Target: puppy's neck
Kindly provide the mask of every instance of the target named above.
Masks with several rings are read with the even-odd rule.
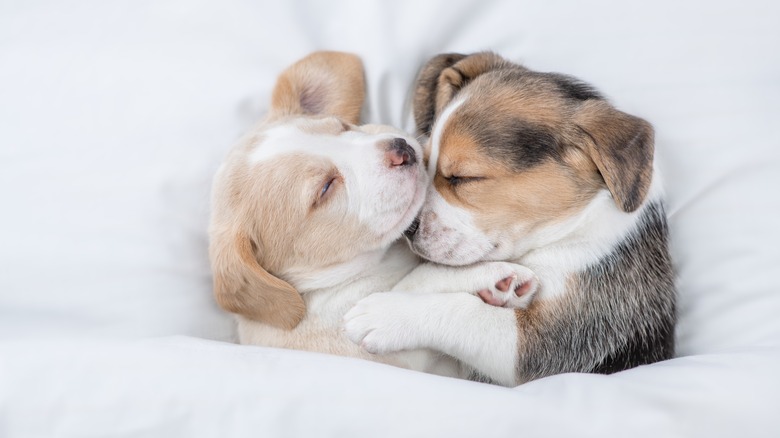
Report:
[[[386,281],[392,285],[417,265],[417,258],[409,251],[405,242],[398,241],[387,247],[362,253],[358,256],[345,262],[321,268],[293,270],[285,275],[286,279],[303,295],[324,290],[338,290],[358,280],[368,277],[388,277]]]
[[[527,266],[535,271],[544,285],[541,296],[550,297],[564,292],[566,279],[569,275],[581,271],[594,264],[612,252],[617,245],[639,226],[642,217],[649,204],[661,202],[663,194],[658,178],[654,178],[649,194],[641,206],[635,212],[627,213],[617,208],[611,196],[605,191],[599,193],[582,212],[558,224],[548,227],[516,245],[513,261]]]

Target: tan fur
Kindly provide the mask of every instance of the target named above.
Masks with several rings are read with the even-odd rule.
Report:
[[[572,176],[572,172],[560,163],[549,162],[521,174],[515,174],[499,167],[494,170],[489,179],[467,183],[454,187],[449,187],[447,183],[440,178],[436,178],[436,187],[448,203],[468,209],[473,212],[477,225],[483,229],[494,229],[513,230],[518,223],[524,224],[523,232],[528,232],[542,226],[562,221],[582,210],[595,192],[597,186],[584,184],[580,184],[581,180]],[[476,160],[482,158],[475,155]]]
[[[451,101],[455,93],[464,86],[467,81],[485,71],[496,68],[500,68],[507,63],[500,57],[492,53],[484,53],[474,56],[467,57],[450,67],[443,70],[440,75],[438,81],[439,82],[436,97],[436,111],[441,112],[446,104]]]
[[[281,74],[274,90],[270,117],[246,136],[227,158],[214,186],[212,222],[210,229],[210,255],[214,277],[214,292],[218,303],[226,310],[275,327],[289,330],[298,325],[306,313],[304,301],[290,284],[281,279],[291,267],[288,261],[294,258],[301,269],[346,261],[355,250],[328,231],[328,215],[319,214],[315,201],[318,188],[335,171],[327,159],[308,155],[292,155],[281,157],[272,163],[253,164],[246,158],[250,150],[262,146],[264,128],[296,114],[316,113],[322,116],[335,116],[350,123],[358,121],[364,94],[362,63],[355,55],[333,52],[318,52],[298,62]],[[325,120],[305,122],[310,130],[344,130],[343,122]],[[361,226],[346,224],[342,225],[356,236],[368,235]],[[297,199],[277,196],[280,192],[300,194]],[[332,196],[338,196],[338,190],[334,189]],[[318,85],[323,81],[329,85]]]
[[[653,181],[653,128],[645,121],[613,108],[598,91],[577,79],[560,74],[535,72],[509,62],[490,52],[470,55],[448,54],[436,56],[422,69],[415,88],[414,112],[418,135],[428,136],[438,158],[433,191],[411,240],[416,252],[432,261],[457,266],[487,260],[509,260],[533,268],[540,280],[540,294],[527,308],[515,310],[516,326],[504,333],[517,333],[517,362],[512,364],[517,383],[563,372],[614,372],[673,356],[674,295],[673,272],[668,252],[667,230],[659,188]],[[483,333],[489,325],[467,325],[466,333]],[[453,320],[445,328],[460,323]]]
[[[255,246],[251,237],[242,233],[230,233],[223,237],[217,236],[218,243],[212,249],[214,265],[224,267],[219,275],[215,276],[215,295],[220,306],[231,312],[245,315],[252,319],[267,321],[269,324],[288,329],[295,327],[305,314],[305,305],[295,289],[287,283],[273,276],[263,269],[257,261]],[[262,293],[251,293],[256,290],[262,290]]]
[[[500,111],[504,114],[512,114],[515,119],[531,120],[534,124],[553,126],[560,123],[566,110],[553,100],[545,100],[543,93],[532,93],[528,96],[513,96],[508,93],[497,101],[488,99],[482,106],[480,98],[471,98],[476,102],[464,117],[453,117],[441,137],[438,170],[434,183],[439,193],[450,203],[472,211],[481,229],[515,229],[520,222],[524,233],[542,226],[564,220],[581,211],[603,185],[598,170],[588,154],[576,147],[571,147],[557,160],[549,160],[519,172],[511,167],[503,157],[490,154],[488,149],[480,146],[472,133],[471,120],[487,120],[492,112]],[[451,176],[485,178],[456,185],[450,185],[445,178]],[[564,132],[558,132],[562,141],[569,141]],[[577,136],[577,132],[572,130],[571,136]]]
[[[524,234],[540,226],[557,222],[577,214],[605,184],[623,211],[635,210],[647,194],[652,174],[652,129],[647,122],[616,110],[603,100],[574,101],[563,97],[556,83],[541,75],[537,75],[492,53],[470,55],[441,55],[430,61],[418,79],[416,117],[424,117],[425,99],[433,99],[436,114],[440,113],[460,89],[467,84],[468,103],[450,117],[441,135],[438,167],[434,185],[448,202],[465,207],[473,212],[481,229],[520,229]],[[496,132],[509,132],[520,121],[544,131],[554,138],[558,148],[557,158],[525,168],[514,168],[506,159],[490,149],[493,145],[480,143],[478,132],[488,125]],[[452,186],[444,179],[449,176],[480,177],[485,179]],[[431,80],[425,81],[424,76],[432,77],[436,68],[441,69],[435,88],[430,88]],[[444,65],[445,58],[455,63],[448,67]]]
[[[332,224],[329,215],[316,214],[317,205],[313,202],[320,182],[331,176],[339,176],[326,158],[302,154],[289,154],[267,162],[252,165],[245,160],[238,160],[229,169],[227,192],[231,194],[232,201],[233,219],[239,221],[237,226],[247,228],[246,233],[250,235],[257,246],[256,257],[265,268],[276,275],[285,275],[284,269],[289,269],[293,259],[301,267],[314,267],[342,262],[351,258],[354,252],[352,246],[340,239],[338,234],[326,232]],[[366,229],[358,224],[343,222],[339,227],[348,229],[350,234],[369,237]],[[298,194],[297,200],[287,196],[277,196],[282,193]],[[334,188],[331,196],[341,196],[340,191]]]
[[[310,115],[323,114],[337,115],[347,123],[358,124],[365,93],[365,84],[362,63],[358,57],[349,53],[323,51],[314,53],[292,65],[279,78],[272,96],[272,117],[306,114]]]
[[[588,136],[585,149],[596,164],[617,204],[623,211],[630,212],[637,209],[649,191],[652,175],[654,130],[648,122],[617,110],[603,101],[589,101],[582,104],[575,115],[575,122]]]
[[[525,120],[547,127],[559,129],[565,128],[565,121],[573,114],[574,109],[563,100],[556,96],[551,85],[539,80],[529,79],[526,86],[519,88],[511,82],[505,81],[500,74],[499,75],[483,76],[472,79],[478,87],[474,87],[469,90],[469,115],[472,119],[471,123],[492,119],[496,123],[510,123],[506,117],[500,119],[494,116],[498,114],[515,116],[516,120]],[[569,134],[565,131],[558,134]]]
[[[368,353],[359,345],[344,340],[334,335],[333,328],[321,324],[314,318],[306,318],[295,328],[294,332],[259,325],[253,321],[245,320],[239,326],[239,335],[243,344],[260,345],[272,347],[301,350],[350,357],[354,357],[395,366],[404,367],[404,363],[391,355],[385,356]]]

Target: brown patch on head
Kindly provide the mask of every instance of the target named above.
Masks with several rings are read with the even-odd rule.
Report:
[[[441,152],[440,170],[434,179],[436,189],[448,203],[471,211],[479,228],[486,230],[509,230],[523,223],[525,231],[569,217],[582,209],[602,185],[594,165],[584,154],[576,150],[565,151],[558,159],[547,158],[520,171],[511,162],[492,155],[481,144],[462,136],[457,141],[454,135],[447,144],[456,146]]]
[[[492,52],[482,52],[471,55],[466,55],[454,53],[442,54],[433,58],[424,65],[417,77],[413,103],[414,117],[419,135],[429,135],[436,117],[453,98],[458,91],[476,77],[488,71],[512,66],[512,64]]]
[[[487,52],[470,56],[441,55],[428,63],[421,73],[415,98],[415,115],[420,134],[431,134],[432,122],[452,101],[462,99],[463,103],[447,119],[441,131],[435,187],[449,203],[469,209],[476,215],[480,227],[486,230],[509,229],[522,224],[526,230],[563,219],[577,213],[604,187],[609,189],[618,207],[625,211],[634,211],[647,195],[652,174],[652,129],[647,122],[614,109],[592,87],[573,78],[559,74],[534,72]]]
[[[480,75],[464,93],[466,100],[449,118],[441,134],[435,186],[448,202],[473,211],[479,227],[486,230],[507,230],[522,224],[526,230],[564,219],[580,211],[603,185],[593,161],[576,145],[583,134],[567,122],[573,111],[565,99],[557,96],[556,86],[523,70],[504,69]]]

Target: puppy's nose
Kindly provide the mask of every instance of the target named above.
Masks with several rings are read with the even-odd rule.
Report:
[[[394,138],[386,148],[385,153],[386,159],[390,167],[413,165],[418,161],[414,150],[407,142],[407,141],[401,138]]]

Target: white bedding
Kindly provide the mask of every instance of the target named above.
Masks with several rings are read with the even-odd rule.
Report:
[[[0,437],[59,436],[654,436],[780,436],[780,292],[775,279],[780,261],[780,134],[776,127],[780,116],[780,5],[771,1],[709,2],[517,2],[509,1],[285,2],[150,0],[55,2],[0,2]],[[431,376],[346,358],[234,345],[232,320],[213,304],[205,235],[210,177],[226,150],[250,123],[262,116],[277,72],[316,48],[357,52],[365,61],[369,93],[366,120],[410,127],[408,94],[416,69],[429,57],[440,52],[491,49],[535,69],[570,73],[596,85],[620,108],[650,120],[656,126],[656,146],[664,170],[679,288],[678,359],[608,376],[563,374],[511,389]]]

